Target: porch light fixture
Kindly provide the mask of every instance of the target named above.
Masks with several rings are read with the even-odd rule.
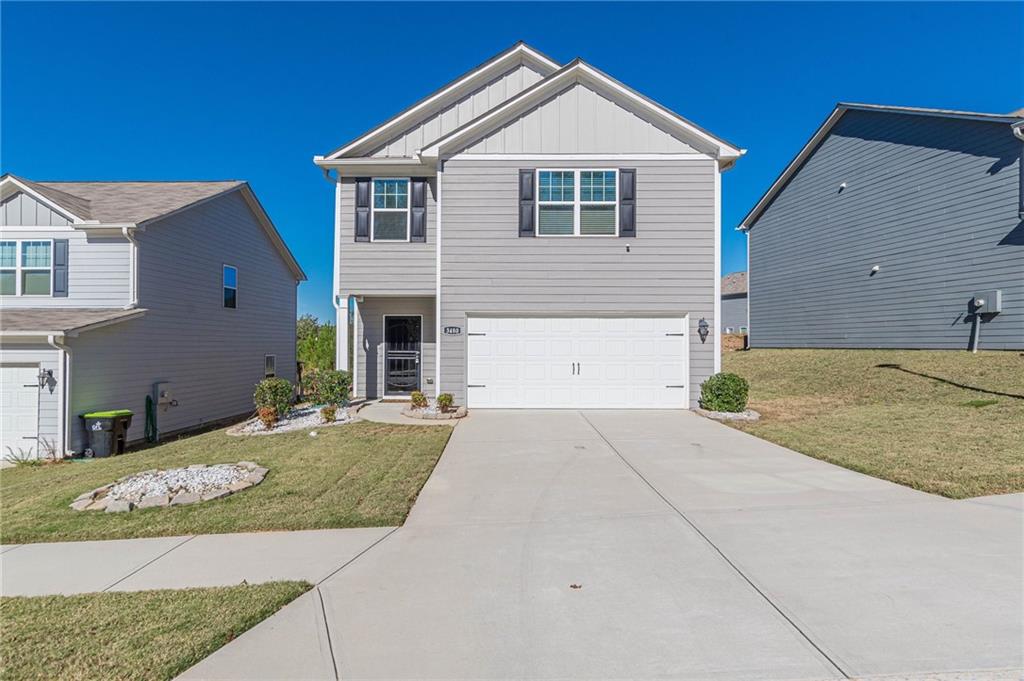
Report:
[[[43,369],[41,368],[38,375],[38,380],[40,389],[44,388],[53,378],[53,370]]]
[[[701,318],[698,323],[698,334],[702,343],[705,343],[707,337],[709,333],[709,325],[705,318]]]

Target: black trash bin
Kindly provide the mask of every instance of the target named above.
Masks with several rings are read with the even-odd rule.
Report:
[[[128,429],[132,423],[133,411],[122,409],[87,413],[82,415],[85,425],[89,447],[92,451],[94,457],[105,457],[115,454],[122,454],[125,450]]]

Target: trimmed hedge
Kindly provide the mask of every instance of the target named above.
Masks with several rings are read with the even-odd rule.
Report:
[[[749,385],[747,381],[738,375],[730,373],[718,373],[708,378],[701,386],[701,394],[699,402],[701,408],[711,411],[738,413],[746,409],[748,399]]]

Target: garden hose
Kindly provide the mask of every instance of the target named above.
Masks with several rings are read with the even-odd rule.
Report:
[[[152,443],[157,442],[158,434],[156,420],[155,407],[153,399],[151,395],[147,395],[145,403],[145,438],[147,442]]]

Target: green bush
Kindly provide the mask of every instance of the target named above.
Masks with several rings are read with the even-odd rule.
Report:
[[[253,397],[257,408],[271,408],[275,409],[279,417],[284,416],[288,412],[293,396],[293,385],[284,378],[267,378],[258,383]]]
[[[420,391],[413,391],[410,396],[410,402],[412,407],[422,409],[428,407],[428,400],[424,393]]]
[[[441,393],[436,400],[437,407],[442,412],[447,412],[453,406],[454,400],[452,393]]]
[[[318,403],[339,406],[348,406],[352,382],[351,372],[332,370],[328,369],[316,371],[311,398]]]
[[[706,380],[701,387],[700,406],[704,409],[713,411],[740,413],[746,409],[749,390],[749,385],[747,381],[738,375],[730,373],[717,373]]]

